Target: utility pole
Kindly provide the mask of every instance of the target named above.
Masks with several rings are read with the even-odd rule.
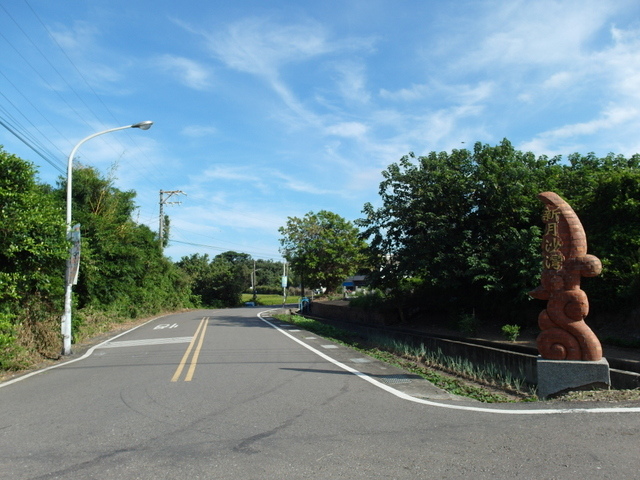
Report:
[[[174,195],[182,194],[186,196],[186,193],[179,190],[170,191],[166,191],[160,190],[160,198],[159,205],[160,209],[159,230],[159,239],[161,252],[163,250],[164,228],[164,211],[163,207],[165,204],[168,205],[181,204],[181,202],[169,202],[168,200]]]
[[[287,264],[285,261],[283,264],[283,271],[282,280],[281,284],[283,289],[283,308],[285,307],[287,295],[287,286],[288,282],[287,275]]]
[[[256,281],[256,261],[254,258],[253,263],[252,282],[253,298],[254,306],[257,302]]]

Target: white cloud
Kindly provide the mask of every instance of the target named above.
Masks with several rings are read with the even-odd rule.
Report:
[[[368,130],[367,126],[359,122],[343,122],[341,123],[335,124],[327,127],[325,130],[327,134],[332,135],[343,137],[361,137],[366,134],[367,130]]]
[[[282,182],[278,182],[279,188],[284,188],[296,192],[302,192],[317,195],[339,195],[342,193],[337,189],[334,190],[318,187],[317,182],[305,180],[309,176],[295,176],[284,174],[280,172],[272,172],[273,177],[279,178]]]
[[[583,143],[580,137],[589,136],[593,137],[597,136],[603,141],[612,141],[611,132],[626,127],[630,124],[640,125],[640,110],[635,107],[612,106],[602,112],[600,116],[590,121],[570,124],[538,134],[535,138],[525,142],[521,145],[522,149],[540,154],[555,155],[583,150]],[[604,152],[599,152],[603,154],[613,150],[610,142],[602,145]],[[624,150],[629,150],[621,146],[619,147]],[[594,150],[593,145],[590,150]]]
[[[436,98],[440,100],[444,98],[460,103],[469,104],[477,103],[485,100],[493,94],[495,89],[495,83],[492,81],[481,81],[475,84],[450,84],[439,81],[433,81],[429,84],[412,84],[410,88],[403,88],[394,92],[384,89],[380,89],[380,97],[386,100],[408,102],[414,102]]]
[[[64,51],[65,55],[73,64],[74,69],[85,73],[82,78],[94,87],[103,87],[123,82],[123,70],[131,64],[129,58],[119,57],[117,61],[113,61],[114,52],[104,49],[99,41],[102,32],[96,26],[84,21],[75,21],[71,27],[59,23],[48,27],[48,31],[60,48]],[[127,89],[118,84],[121,93],[127,93]],[[67,78],[73,78],[72,74]],[[100,59],[99,63],[96,59]]]
[[[614,45],[610,48],[602,51],[594,58],[594,62],[599,62],[602,66],[603,73],[606,77],[614,86],[617,92],[635,99],[636,101],[640,100],[640,60],[640,29],[634,29],[624,30],[613,27],[611,30],[611,35],[614,41]]]
[[[276,169],[246,166],[218,165],[202,171],[198,176],[190,177],[191,183],[185,188],[199,196],[206,196],[220,188],[223,184],[228,193],[224,201],[243,195],[245,191],[250,191],[254,195],[259,193],[266,198],[276,195],[281,191],[303,192],[318,195],[331,194],[336,195],[340,193],[339,189],[333,190],[319,187],[309,173],[312,165],[307,166],[306,175],[292,175],[284,173]]]
[[[231,68],[245,72],[268,77],[276,75],[278,70],[281,66],[290,62],[303,61],[328,52],[332,48],[327,44],[326,33],[320,24],[313,22],[307,22],[303,24],[279,25],[265,19],[255,18],[248,18],[231,24],[223,34],[214,34],[209,36],[208,44],[213,54]]]
[[[542,134],[544,136],[555,138],[564,138],[582,135],[592,135],[597,133],[602,130],[610,129],[623,124],[631,120],[638,120],[639,112],[637,108],[631,107],[625,107],[615,106],[603,112],[599,118],[586,122],[563,126],[559,128]]]
[[[547,79],[547,80],[543,82],[542,87],[548,89],[556,89],[570,86],[571,83],[573,83],[573,75],[567,71],[563,71],[554,74]]]
[[[189,125],[184,127],[181,131],[182,135],[195,138],[213,136],[218,134],[218,128],[214,126],[202,125]]]
[[[380,97],[386,100],[397,101],[416,101],[425,98],[431,90],[426,84],[419,84],[421,85],[412,84],[410,88],[403,88],[397,91],[393,92],[386,89],[381,89],[379,93]]]
[[[195,61],[183,57],[166,54],[158,58],[156,63],[162,69],[173,74],[184,84],[189,87],[198,90],[205,90],[210,88],[212,75],[210,69]]]
[[[534,2],[521,0],[501,4],[501,8],[492,3],[487,6],[491,9],[491,15],[486,15],[478,24],[479,30],[486,32],[477,48],[471,48],[471,52],[464,57],[464,61],[476,65],[495,65],[513,64],[533,68],[537,65],[546,65],[578,60],[587,53],[587,44],[600,29],[607,25],[607,20],[616,8],[612,3],[597,1],[570,1],[542,0]]]
[[[365,66],[360,62],[352,61],[341,62],[336,65],[336,70],[339,75],[338,84],[338,88],[342,96],[347,102],[366,103],[370,101],[370,94],[366,88],[366,83]]]
[[[85,53],[90,50],[95,43],[95,39],[99,33],[97,27],[85,21],[75,21],[72,28],[62,24],[57,24],[49,28],[49,31],[59,46],[69,53]]]
[[[220,179],[246,182],[247,181],[260,181],[260,174],[251,168],[242,166],[238,167],[227,165],[219,165],[205,170],[194,180],[198,181],[205,181],[213,179],[221,180]]]

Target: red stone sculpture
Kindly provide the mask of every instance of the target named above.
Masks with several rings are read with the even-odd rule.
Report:
[[[593,277],[599,275],[602,269],[601,261],[596,257],[587,253],[586,235],[580,221],[570,205],[553,192],[543,192],[537,196],[546,206],[542,217],[545,227],[542,242],[543,266],[541,284],[537,289],[529,293],[532,297],[548,301],[546,308],[540,313],[538,321],[541,332],[537,339],[538,350],[543,358],[553,360],[573,360],[596,361],[602,359],[602,347],[597,337],[584,321],[589,309],[587,295],[580,287],[580,277]]]

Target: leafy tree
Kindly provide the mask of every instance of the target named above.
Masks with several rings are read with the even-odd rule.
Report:
[[[359,238],[359,231],[353,224],[334,213],[323,210],[317,213],[309,212],[302,218],[288,217],[287,226],[278,228],[282,236],[280,240],[282,246],[281,251],[293,269],[298,274],[312,285],[327,287],[330,291],[336,289],[346,277],[355,273],[363,266],[365,258],[364,252],[366,247],[365,242]]]
[[[36,182],[36,170],[32,164],[6,152],[0,148],[0,282],[3,286],[0,290],[0,301],[6,306],[8,301],[21,303],[26,296],[37,294],[44,300],[57,302],[62,298],[65,264],[68,248],[65,238],[65,223],[64,212],[56,203],[48,188]]]
[[[210,265],[210,260],[208,254],[193,254],[189,256],[182,257],[176,264],[182,271],[188,275],[193,295],[197,297],[196,304],[209,305],[214,301],[210,287],[212,283],[212,275]]]
[[[217,255],[211,263],[212,273],[212,285],[213,297],[218,301],[213,305],[231,307],[239,305],[242,299],[241,296],[245,286],[248,281],[248,269],[246,264],[235,264],[222,255]]]
[[[232,251],[228,251],[220,254],[215,257],[213,261],[224,262],[228,263],[233,273],[233,285],[240,289],[240,293],[249,289],[251,284],[251,278],[253,266],[253,259],[249,254]]]
[[[590,301],[596,310],[618,311],[637,307],[640,302],[640,156],[637,154],[628,159],[623,156],[610,154],[603,158],[598,158],[592,154],[584,155],[574,154],[569,157],[569,164],[565,170],[565,186],[566,198],[576,211],[586,231],[589,251],[600,258],[603,264],[602,275],[588,280],[590,287]]]
[[[33,355],[55,356],[59,350],[59,313],[62,309],[64,284],[65,261],[68,254],[68,246],[64,236],[66,231],[64,212],[56,203],[49,188],[37,182],[35,167],[30,163],[6,152],[0,148],[0,368],[23,368],[28,366],[28,356]]]
[[[113,179],[103,178],[96,169],[79,165],[74,168],[72,197],[73,207],[73,222],[81,223],[82,241],[82,253],[79,280],[74,292],[79,308],[90,306],[101,309],[113,309],[132,317],[146,313],[154,313],[162,309],[170,309],[189,305],[190,287],[186,279],[169,260],[163,256],[155,234],[149,227],[135,223],[131,217],[136,207],[134,200],[136,193],[132,191],[123,192],[113,186]],[[63,178],[59,183],[58,195],[61,199],[66,191],[66,183]]]
[[[640,286],[640,155],[627,159],[621,156],[570,155],[566,164],[560,157],[550,158],[517,151],[506,139],[498,145],[492,146],[476,143],[472,151],[432,152],[425,157],[406,156],[383,172],[384,179],[380,186],[381,208],[366,204],[363,211],[365,217],[356,223],[362,228],[364,238],[370,239],[370,253],[381,268],[372,275],[375,285],[388,288],[402,298],[413,291],[423,303],[441,307],[453,306],[488,317],[498,315],[502,321],[520,321],[528,300],[527,293],[537,284],[540,271],[541,204],[536,195],[544,191],[555,191],[571,204],[584,225],[589,243],[589,251],[602,259],[604,267],[602,276],[587,280],[591,305],[614,309],[638,307]]]
[[[477,143],[472,151],[464,149],[438,153],[434,152],[422,157],[409,154],[383,172],[384,180],[380,185],[381,207],[375,210],[370,203],[364,206],[365,217],[356,223],[363,228],[363,237],[370,239],[371,251],[380,268],[373,276],[374,284],[394,290],[406,288],[419,292],[422,299],[441,306],[449,304],[468,309],[475,308],[493,309],[522,301],[540,273],[539,246],[539,219],[540,205],[536,197],[538,192],[550,189],[556,179],[556,159],[538,158],[515,150],[508,140],[494,147]]]
[[[207,254],[195,254],[182,258],[176,265],[189,276],[192,288],[193,294],[197,296],[201,305],[209,307],[227,307],[239,305],[244,285],[240,273],[249,256],[245,254],[239,254],[235,252],[226,252],[215,257],[211,261]],[[239,262],[234,265],[234,261]]]
[[[283,262],[279,262],[271,260],[257,259],[256,262],[256,280],[257,290],[261,293],[265,293],[278,294],[282,292],[282,285],[281,280],[283,272]]]

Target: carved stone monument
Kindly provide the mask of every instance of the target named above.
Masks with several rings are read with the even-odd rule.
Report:
[[[597,337],[584,321],[589,309],[587,295],[580,287],[581,277],[593,277],[600,274],[602,266],[598,258],[587,253],[586,235],[579,219],[569,204],[553,192],[543,192],[537,196],[546,205],[542,218],[545,225],[542,241],[542,266],[541,285],[529,294],[535,298],[547,301],[546,309],[540,313],[538,321],[541,332],[537,339],[537,346],[541,357],[538,361],[538,395],[544,398],[560,391],[594,386],[610,386],[609,364],[602,356],[602,347]]]

